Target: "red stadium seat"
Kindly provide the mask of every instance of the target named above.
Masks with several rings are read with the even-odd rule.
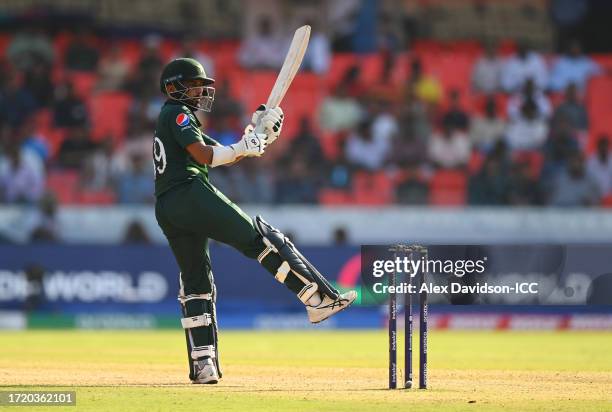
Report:
[[[324,90],[322,80],[319,76],[311,73],[299,73],[294,80],[282,103],[283,110],[287,113],[283,127],[283,135],[290,138],[296,134],[299,128],[300,120],[304,117],[309,118],[315,130],[317,125],[316,118],[318,114],[317,109],[321,103],[324,97]]]
[[[276,71],[255,71],[251,72],[244,72],[244,77],[243,78],[245,86],[240,91],[241,93],[240,98],[244,105],[245,110],[250,113],[256,109],[259,104],[266,102],[278,74]]]
[[[100,191],[83,191],[79,193],[77,198],[79,204],[88,205],[92,205],[96,204],[101,205],[110,205],[116,203],[116,197],[114,193],[110,190],[104,190]]]
[[[336,133],[322,131],[320,134],[320,138],[319,141],[321,145],[322,150],[326,158],[330,160],[336,160],[340,154],[339,142],[346,137],[343,133]]]
[[[127,120],[129,107],[133,98],[129,94],[117,92],[110,92],[108,93],[101,93],[93,96],[90,102],[90,111],[92,123],[92,136],[94,140],[112,136],[115,142],[124,138],[127,132]]]
[[[76,71],[72,71],[66,74],[67,77],[71,83],[77,96],[81,98],[86,100],[90,98],[93,90],[97,81],[97,73],[82,72]]]
[[[75,204],[78,200],[77,190],[79,177],[77,172],[73,171],[59,171],[50,171],[47,176],[46,183],[47,189],[54,193],[57,199],[60,204]]]
[[[382,70],[383,62],[380,54],[370,54],[359,58],[359,66],[361,70],[360,79],[361,83],[365,86],[370,86],[376,84],[380,81]]]
[[[34,116],[34,121],[38,130],[47,130],[52,127],[53,119],[52,113],[50,109],[39,109]]]
[[[218,41],[207,42],[203,42],[203,51],[209,55],[214,60],[215,68],[215,79],[224,76],[229,71],[240,69],[237,56],[240,48],[240,43],[235,41]]]
[[[160,57],[164,63],[168,62],[177,55],[180,50],[178,42],[171,40],[166,39],[161,42],[159,49]]]
[[[505,39],[498,42],[498,53],[503,56],[507,56],[511,55],[515,53],[517,48],[517,44],[515,40],[509,39]]]
[[[466,201],[467,178],[465,173],[461,171],[445,170],[437,171],[430,182],[430,204],[440,206],[458,206],[465,205]]]
[[[132,69],[136,68],[140,59],[143,46],[141,42],[136,40],[123,40],[120,45],[121,54],[122,58],[129,66]]]
[[[356,203],[362,205],[385,205],[393,202],[395,193],[392,179],[383,172],[371,173],[363,172],[359,172],[355,174],[353,182],[353,196]]]
[[[318,198],[320,203],[327,206],[334,206],[349,205],[354,203],[351,193],[344,190],[334,189],[330,189],[327,188],[320,190]]]
[[[332,59],[329,71],[326,76],[327,89],[330,91],[334,89],[345,73],[348,69],[354,65],[358,64],[358,59],[357,54],[349,53],[337,53],[332,56]]]
[[[607,74],[612,74],[612,54],[597,54],[592,56],[594,60],[598,63]]]
[[[468,164],[468,171],[470,175],[474,175],[476,174],[481,170],[485,157],[482,153],[476,150],[474,150],[471,154]]]
[[[612,76],[599,76],[591,80],[588,86],[586,103],[590,121],[590,136],[587,148],[587,152],[592,152],[596,145],[596,140],[599,135],[604,133],[612,136],[612,116],[608,115],[612,106]]]
[[[57,62],[63,62],[65,53],[68,46],[72,40],[74,36],[73,34],[67,31],[63,31],[54,37],[53,42],[53,46],[56,54],[55,58]]]
[[[529,167],[529,174],[531,178],[537,179],[540,177],[543,166],[544,161],[544,157],[541,152],[535,151],[517,151],[512,154],[513,160],[516,162],[523,162],[528,163]]]
[[[601,199],[601,206],[607,208],[612,208],[612,194],[608,194]]]
[[[0,34],[0,57],[5,57],[7,49],[11,39],[11,36],[7,34]]]
[[[449,44],[448,50],[453,53],[461,54],[465,55],[469,55],[476,58],[482,53],[482,46],[479,41],[469,40],[459,40]]]
[[[64,129],[51,128],[41,132],[41,134],[45,139],[49,146],[50,152],[50,157],[54,158],[66,137],[67,131]]]

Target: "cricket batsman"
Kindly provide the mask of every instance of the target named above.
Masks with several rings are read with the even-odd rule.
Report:
[[[258,107],[239,142],[225,147],[201,132],[200,123],[194,114],[197,110],[210,111],[214,100],[214,80],[208,77],[202,65],[194,59],[180,58],[172,61],[163,69],[160,80],[160,87],[167,100],[161,110],[156,126],[153,147],[155,173],[156,219],[170,245],[180,270],[180,288],[178,297],[183,315],[181,322],[186,336],[191,382],[199,384],[215,384],[222,375],[219,363],[218,332],[215,308],[216,294],[208,246],[209,238],[230,245],[248,257],[255,259],[304,303],[310,322],[317,323],[348,307],[356,297],[355,290],[340,294],[295,247],[284,235],[259,216],[252,219],[211,184],[208,178],[208,167],[231,165],[245,157],[261,157],[267,147],[280,136],[284,116],[281,107]],[[258,129],[264,133],[255,133],[255,124],[261,122]]]

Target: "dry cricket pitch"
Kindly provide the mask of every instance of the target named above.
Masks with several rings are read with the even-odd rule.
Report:
[[[388,352],[386,331],[221,331],[220,350],[224,377],[218,385],[191,385],[187,377],[187,357],[182,330],[170,331],[57,331],[0,332],[0,390],[76,390],[77,407],[35,407],[36,411],[194,411],[388,411],[408,408],[412,411],[501,410],[532,411],[595,411],[612,410],[612,332],[430,332],[429,353],[429,390],[388,390]]]

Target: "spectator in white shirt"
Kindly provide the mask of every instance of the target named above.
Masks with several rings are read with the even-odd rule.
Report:
[[[603,135],[599,137],[597,144],[597,151],[587,160],[587,173],[593,177],[596,180],[602,195],[606,195],[612,193],[612,159],[609,152],[609,136]]]
[[[548,86],[548,71],[544,60],[540,54],[534,51],[530,50],[525,42],[518,45],[517,53],[506,60],[503,64],[501,78],[501,83],[503,90],[509,93],[514,93],[521,89],[526,81],[530,78],[534,81],[536,88],[543,89]]]
[[[279,69],[284,59],[285,48],[285,42],[274,30],[270,18],[266,16],[262,16],[257,23],[257,32],[246,37],[242,44],[239,53],[239,60],[242,66],[251,69]]]
[[[129,66],[127,62],[121,54],[121,50],[119,45],[115,44],[111,48],[107,55],[103,57],[98,68],[98,82],[96,85],[96,90],[101,91],[112,91],[121,89],[129,72]]]
[[[442,133],[434,133],[431,138],[428,150],[429,154],[429,158],[436,167],[443,168],[460,168],[466,166],[469,160],[471,153],[471,145],[468,136],[463,132],[458,129],[443,126]]]
[[[532,78],[527,79],[522,88],[521,92],[516,94],[509,99],[507,106],[507,110],[508,118],[512,120],[521,116],[521,108],[526,101],[531,100],[536,104],[538,112],[541,116],[547,119],[552,115],[552,106],[547,96],[540,90],[536,86]]]
[[[582,48],[579,42],[574,40],[570,44],[567,52],[556,60],[552,68],[549,87],[552,91],[559,92],[565,90],[571,83],[575,84],[580,91],[585,90],[588,81],[591,77],[601,73],[601,69],[599,65],[593,61],[590,57],[586,56],[582,53]]]
[[[391,141],[398,131],[398,123],[396,117],[392,112],[392,108],[388,101],[378,101],[373,103],[370,113],[372,117],[372,132],[374,139],[382,141],[389,145]]]
[[[345,150],[346,160],[355,167],[361,169],[365,169],[373,171],[381,169],[384,162],[387,158],[389,153],[389,142],[386,142],[381,139],[375,139],[372,133],[371,121],[367,120],[360,123],[356,131],[349,136],[346,143]]]
[[[534,100],[527,100],[522,104],[520,115],[511,121],[505,133],[506,142],[511,150],[532,150],[540,148],[546,140],[548,133],[548,125],[544,118],[539,114],[537,106]]]
[[[474,66],[471,79],[472,87],[476,92],[487,94],[493,94],[500,90],[500,86],[502,66],[502,60],[497,54],[496,48],[492,43],[486,44],[484,53],[478,60]]]
[[[311,34],[310,39],[302,65],[303,69],[312,71],[317,74],[325,74],[329,69],[331,62],[331,48],[329,39],[326,33],[321,30],[316,22],[312,21],[305,23],[311,26]]]
[[[326,96],[319,109],[319,120],[322,129],[333,133],[350,129],[356,126],[362,116],[363,111],[356,98],[352,97],[348,94],[348,90],[346,84],[340,83],[333,94]]]
[[[498,116],[496,102],[494,97],[489,97],[486,102],[484,116],[477,116],[471,120],[470,139],[473,145],[479,149],[487,152],[503,135],[506,125],[505,121]]]
[[[41,160],[29,150],[21,148],[20,144],[12,144],[8,146],[4,156],[0,160],[0,200],[9,203],[21,203],[32,204],[37,202],[43,196],[45,184],[44,168],[41,164]]]

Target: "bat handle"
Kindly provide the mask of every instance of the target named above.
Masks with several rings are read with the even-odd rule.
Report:
[[[267,110],[266,110],[259,115],[255,124],[254,131],[256,133],[260,134],[264,133],[264,128],[262,124],[262,120],[264,116],[267,112]]]

